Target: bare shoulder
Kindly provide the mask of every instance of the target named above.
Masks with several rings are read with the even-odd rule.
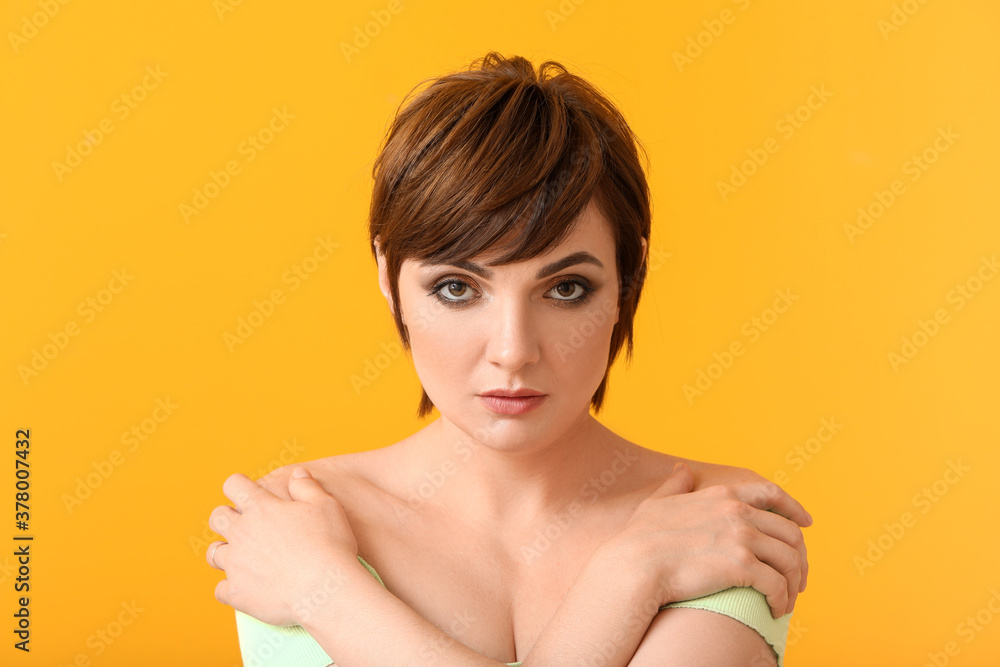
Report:
[[[297,462],[281,466],[262,476],[256,482],[270,492],[284,499],[289,499],[288,484],[292,471],[298,467],[305,467],[327,492],[341,500],[343,495],[367,481],[368,476],[366,472],[369,462],[375,452],[365,451],[336,455],[303,462]]]
[[[695,489],[703,488],[708,486],[767,481],[763,476],[748,468],[722,464],[705,462],[688,459],[681,459],[690,466],[695,476]]]
[[[768,481],[762,476],[749,468],[708,462],[667,454],[631,443],[628,443],[640,450],[640,457],[646,459],[643,466],[661,483],[671,472],[676,462],[680,461],[685,463],[691,470],[694,476],[694,486],[695,490],[709,486]]]

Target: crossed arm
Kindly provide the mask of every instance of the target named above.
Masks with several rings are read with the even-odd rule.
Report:
[[[768,600],[777,615],[789,608],[804,584],[804,559],[788,555],[805,552],[796,523],[807,526],[811,520],[798,503],[769,483],[744,484],[743,492],[752,502],[737,512],[732,487],[713,487],[724,491],[688,493],[692,489],[691,471],[685,467],[638,509],[619,539],[611,540],[598,550],[579,574],[552,619],[523,662],[523,667],[577,664],[615,666],[690,665],[763,667],[776,664],[774,652],[755,630],[727,616],[699,609],[658,609],[669,602],[697,597],[733,586],[755,586],[771,591]],[[225,492],[238,506],[215,509],[209,524],[230,542],[216,553],[217,564],[228,573],[215,592],[219,600],[274,625],[300,624],[329,655],[335,655],[340,667],[375,664],[391,666],[415,663],[467,667],[502,665],[453,640],[376,582],[357,560],[357,546],[338,502],[309,477],[288,479],[288,501],[284,501],[239,474],[227,479]],[[729,507],[724,518],[732,532],[756,549],[733,550],[742,560],[737,568],[715,567],[694,539],[718,507]],[[699,531],[686,533],[675,525],[661,536],[650,530],[650,521],[662,515],[665,507],[678,517],[690,516]],[[302,604],[318,586],[336,586],[335,600],[350,600],[351,604]],[[287,572],[287,557],[276,545],[296,543],[297,562],[310,564],[295,575]],[[685,566],[678,568],[679,549],[660,556],[662,541],[683,542]],[[756,534],[732,517],[740,512],[757,520]],[[778,509],[796,518],[794,522],[770,512],[763,518],[747,510]],[[282,605],[265,594],[281,590]],[[379,633],[371,633],[372,619],[378,619]],[[689,504],[674,502],[683,495]]]
[[[622,577],[623,569],[611,559],[593,559],[578,578],[543,633],[522,663],[522,667],[550,667],[554,665],[602,665],[611,667],[688,667],[694,664],[707,667],[761,667],[777,665],[774,651],[755,630],[723,614],[697,609],[674,608],[658,611],[658,598],[649,594],[656,586],[643,584],[635,577]],[[497,667],[506,664],[487,658],[451,638],[383,588],[355,560],[353,571],[342,578],[338,594],[352,601],[349,609],[323,608],[300,623],[327,653],[336,657],[338,667],[373,664],[390,666],[419,664],[440,667]],[[378,632],[372,632],[372,619],[377,617]]]

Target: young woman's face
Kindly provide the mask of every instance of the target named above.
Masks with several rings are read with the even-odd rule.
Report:
[[[423,264],[414,260],[403,261],[399,281],[400,307],[410,340],[412,357],[421,384],[441,414],[464,432],[496,449],[515,450],[544,446],[567,431],[588,412],[589,404],[606,371],[612,331],[618,319],[618,281],[614,241],[609,227],[592,201],[564,241],[546,254],[524,262],[499,266],[486,266],[492,257],[480,255],[464,266]],[[543,398],[506,400],[486,397],[491,391],[527,389]],[[379,262],[383,294],[388,294],[384,263]]]

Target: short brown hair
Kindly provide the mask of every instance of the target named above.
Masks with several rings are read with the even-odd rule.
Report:
[[[625,343],[627,360],[631,359],[634,316],[646,274],[647,258],[642,255],[641,239],[649,240],[651,223],[650,197],[645,173],[638,158],[641,149],[648,167],[648,155],[618,109],[592,85],[553,60],[543,62],[536,73],[530,61],[520,56],[505,57],[492,50],[462,71],[435,78],[406,106],[406,100],[428,79],[417,84],[403,100],[374,163],[369,232],[372,254],[377,257],[376,238],[386,261],[392,304],[399,304],[398,278],[404,259],[451,264],[485,253],[505,251],[495,264],[523,261],[544,253],[568,234],[575,220],[593,197],[615,240],[619,282],[618,319],[612,334],[607,370],[590,403],[597,412],[601,409],[612,363]],[[404,349],[410,350],[407,330],[397,305],[393,315]],[[433,404],[423,387],[417,418],[430,414]]]

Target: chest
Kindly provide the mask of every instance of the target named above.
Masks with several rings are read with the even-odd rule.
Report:
[[[575,579],[594,551],[607,537],[602,531],[580,526],[527,532],[516,548],[502,547],[481,536],[471,537],[469,531],[443,529],[439,522],[424,522],[414,518],[401,531],[369,530],[359,540],[362,555],[379,573],[388,590],[452,639],[423,647],[418,654],[429,664],[453,639],[492,659],[504,662],[522,661],[549,623]]]

